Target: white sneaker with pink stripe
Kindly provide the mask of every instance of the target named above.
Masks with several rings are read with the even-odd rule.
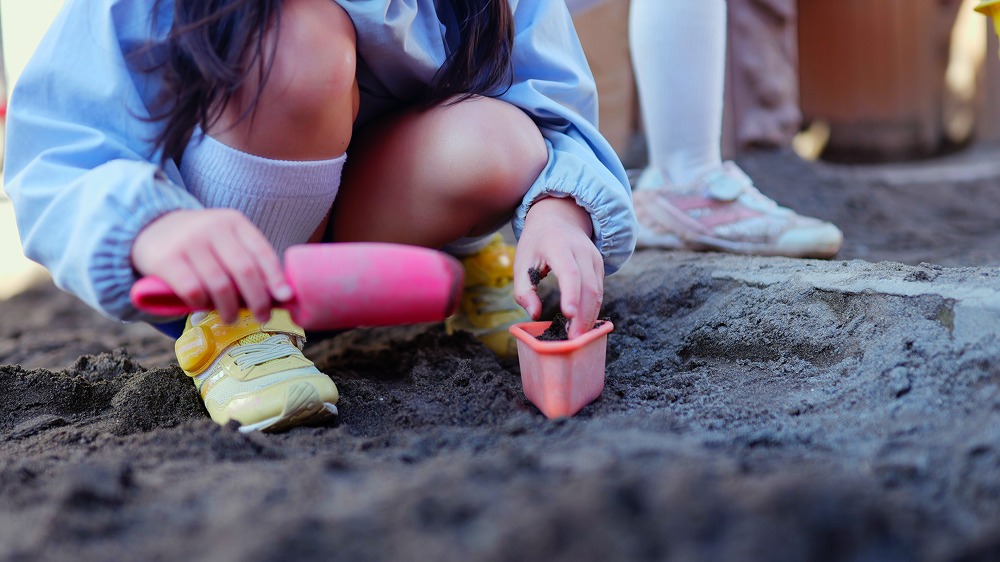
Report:
[[[836,254],[843,242],[842,232],[832,223],[800,215],[766,197],[755,188],[751,179],[734,162],[727,162],[698,181],[686,186],[665,185],[660,173],[648,168],[639,179],[633,198],[639,225],[638,247],[697,250],[714,250],[742,254],[801,257],[828,258]]]

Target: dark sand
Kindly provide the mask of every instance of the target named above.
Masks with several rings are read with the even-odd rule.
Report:
[[[884,263],[742,258],[711,254],[641,252],[621,273],[609,278],[604,311],[617,327],[609,338],[607,384],[601,398],[571,419],[548,421],[523,397],[516,367],[500,363],[469,336],[446,337],[440,326],[354,331],[311,342],[306,351],[338,384],[343,396],[337,423],[274,435],[245,435],[210,423],[189,380],[174,366],[170,342],[146,326],[113,324],[46,284],[0,304],[0,560],[456,560],[987,560],[1000,558],[1000,328],[970,329],[959,301],[933,293],[937,285],[1000,293],[1000,180],[990,176],[899,185],[893,174],[842,172],[800,162],[786,154],[762,154],[741,160],[766,193],[801,211],[837,221],[848,237],[841,259]],[[930,288],[928,293],[859,289],[867,283]]]

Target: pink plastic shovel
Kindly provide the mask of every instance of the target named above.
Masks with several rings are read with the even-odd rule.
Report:
[[[439,321],[455,313],[462,292],[464,271],[457,259],[438,251],[414,246],[384,243],[331,243],[299,245],[288,248],[284,257],[285,275],[294,292],[293,300],[279,304],[287,309],[296,323],[309,330],[329,330],[353,328],[361,326],[382,326]],[[132,302],[139,309],[156,316],[173,317],[194,312],[161,279],[146,276],[134,284],[131,293]]]

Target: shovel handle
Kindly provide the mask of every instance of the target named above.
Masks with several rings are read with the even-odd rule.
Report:
[[[189,306],[159,277],[148,276],[140,279],[134,284],[130,292],[130,298],[135,307],[145,312],[156,316],[169,317],[184,316],[196,310]]]

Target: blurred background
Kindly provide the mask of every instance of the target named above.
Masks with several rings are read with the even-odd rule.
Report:
[[[1000,47],[985,18],[974,12],[975,0],[729,0],[729,49],[723,143],[726,158],[757,150],[793,150],[802,158],[839,166],[904,165],[997,145],[1000,140]],[[628,0],[569,0],[576,3],[575,22],[600,90],[600,127],[630,169],[644,165],[645,151],[628,48]],[[63,0],[1,0],[0,5],[0,85],[7,96],[41,36],[61,6]],[[0,192],[0,300],[45,276],[43,271],[21,254],[10,201]]]
[[[792,148],[804,158],[847,163],[897,162],[937,156],[960,150],[974,143],[1000,140],[1000,62],[997,42],[985,17],[972,11],[978,0],[728,0],[729,23],[724,151],[729,158],[758,148]],[[641,164],[644,152],[627,40],[628,0],[567,0],[577,8],[574,18],[601,93],[601,128],[630,168]]]
[[[0,5],[0,85],[2,109],[0,113],[4,119],[0,125],[0,155],[5,145],[5,124],[6,104],[12,85],[30,57],[35,47],[62,4],[62,0],[1,0]],[[23,257],[18,236],[12,207],[3,190],[0,179],[0,300],[8,298],[45,276],[44,269]]]

